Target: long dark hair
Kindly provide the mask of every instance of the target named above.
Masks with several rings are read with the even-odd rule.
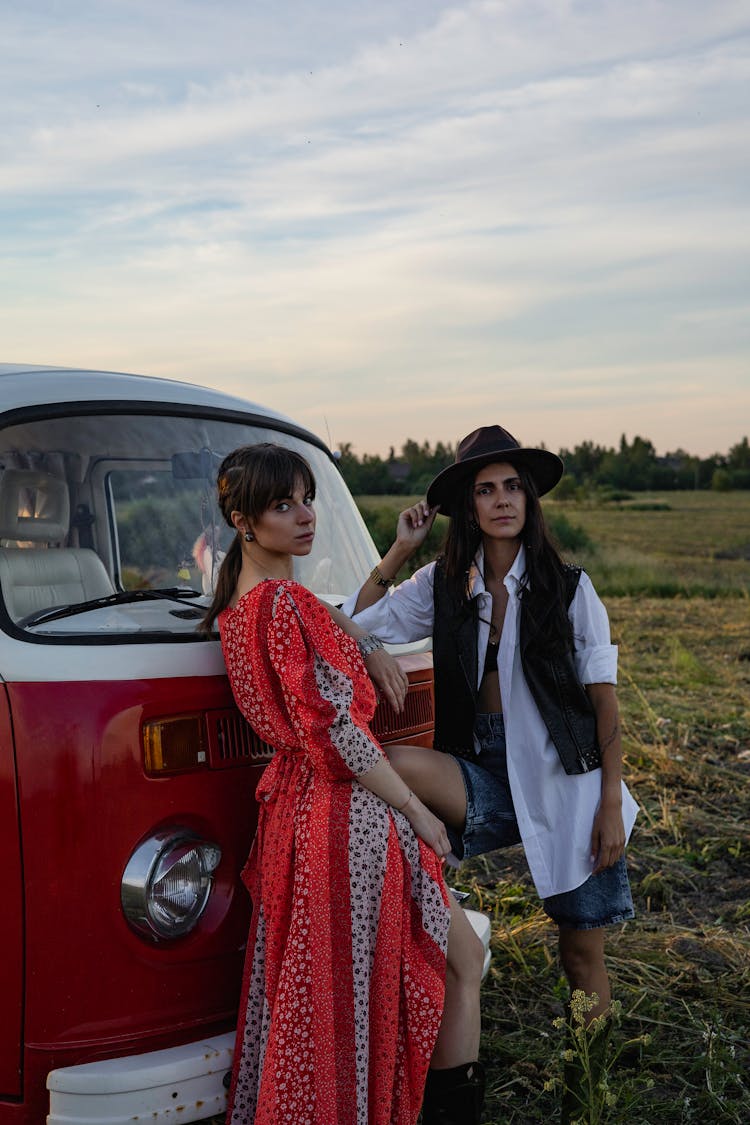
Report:
[[[521,581],[521,596],[528,611],[529,643],[542,639],[551,652],[568,651],[572,641],[572,632],[567,613],[566,567],[546,527],[537,488],[533,478],[524,466],[503,455],[502,459],[515,466],[526,498],[526,516],[522,536],[525,548],[526,569]],[[469,602],[468,580],[470,569],[482,540],[482,534],[475,519],[473,493],[476,474],[471,472],[460,482],[443,549],[443,563],[448,591],[456,606],[467,606]]]
[[[292,495],[300,481],[306,493],[315,498],[315,479],[309,464],[302,455],[286,447],[271,442],[239,447],[227,455],[220,465],[217,476],[218,503],[225,521],[235,531],[230,514],[238,510],[251,522],[257,520],[275,501]],[[229,604],[234,594],[242,565],[242,550],[238,531],[234,537],[220,568],[212,602],[198,630],[206,634],[212,633],[215,619]]]

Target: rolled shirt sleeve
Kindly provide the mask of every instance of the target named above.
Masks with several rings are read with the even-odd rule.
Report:
[[[588,575],[582,571],[577,589],[570,606],[569,614],[573,628],[576,671],[582,684],[606,683],[617,684],[617,646],[611,643],[609,620],[605,607],[599,598]]]

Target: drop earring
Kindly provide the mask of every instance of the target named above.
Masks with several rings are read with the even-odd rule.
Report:
[[[249,531],[245,531],[244,536],[244,538],[246,542],[250,542],[254,541],[254,535]]]

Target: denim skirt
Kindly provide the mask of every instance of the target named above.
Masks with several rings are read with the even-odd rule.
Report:
[[[467,814],[463,834],[448,829],[454,854],[459,858],[467,858],[520,843],[521,838],[515,813],[508,776],[505,732],[502,714],[477,714],[475,722],[475,732],[480,748],[479,753],[468,757],[455,757],[462,773],[466,792]],[[615,864],[596,875],[592,875],[578,888],[542,900],[545,911],[559,926],[576,929],[592,929],[634,918],[633,904],[624,855]]]

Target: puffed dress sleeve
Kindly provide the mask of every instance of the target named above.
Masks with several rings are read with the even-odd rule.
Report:
[[[321,603],[305,588],[295,583],[286,583],[277,588],[267,632],[268,654],[285,702],[290,722],[313,769],[334,779],[349,780],[372,769],[384,754],[367,727],[375,708],[375,694],[355,642],[340,630]]]

